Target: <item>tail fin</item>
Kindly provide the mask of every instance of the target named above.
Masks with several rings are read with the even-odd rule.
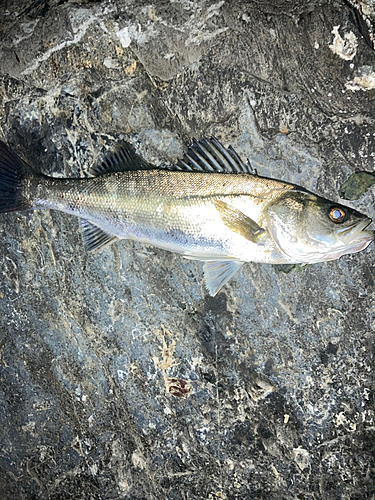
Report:
[[[0,213],[3,213],[12,211],[25,210],[32,208],[32,202],[27,200],[28,199],[24,196],[25,185],[24,180],[32,174],[30,167],[15,153],[7,146],[4,142],[0,141]]]

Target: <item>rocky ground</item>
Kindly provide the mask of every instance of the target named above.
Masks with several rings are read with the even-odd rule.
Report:
[[[154,248],[128,242],[116,243],[95,256],[84,251],[76,218],[52,211],[0,215],[0,490],[2,499],[175,499],[290,499],[359,500],[375,498],[374,417],[374,248],[335,261],[294,269],[248,263],[214,299],[205,292],[201,264]],[[372,2],[265,0],[244,1],[204,0],[145,1],[11,0],[0,4],[0,131],[3,139],[45,174],[61,177],[82,176],[121,138],[130,141],[147,160],[165,167],[180,158],[193,137],[215,136],[251,162],[260,175],[290,181],[334,200],[346,195],[347,180],[358,171],[374,173],[375,112],[374,9]],[[374,218],[374,188],[358,187],[350,205]]]

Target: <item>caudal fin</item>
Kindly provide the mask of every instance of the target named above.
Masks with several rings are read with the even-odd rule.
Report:
[[[25,195],[25,181],[27,177],[30,177],[31,171],[29,166],[15,153],[7,146],[4,142],[0,141],[0,213],[22,210],[26,210],[32,208],[32,204]]]

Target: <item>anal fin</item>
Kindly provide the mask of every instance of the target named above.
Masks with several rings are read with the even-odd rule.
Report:
[[[232,259],[234,260],[212,261],[206,261],[203,266],[206,287],[208,291],[211,296],[215,296],[220,290],[233,276],[242,266],[245,263],[240,261]]]
[[[85,219],[80,219],[80,223],[82,232],[82,237],[83,243],[86,249],[91,252],[97,252],[101,250],[106,246],[117,240],[117,237],[109,234],[94,224],[90,222]]]

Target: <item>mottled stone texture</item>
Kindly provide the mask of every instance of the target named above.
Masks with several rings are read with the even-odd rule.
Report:
[[[216,298],[209,297],[202,284],[202,265],[163,251],[129,242],[115,244],[96,255],[88,255],[82,246],[77,220],[62,213],[43,211],[0,216],[0,495],[1,499],[278,499],[369,499],[374,497],[374,245],[362,253],[286,273],[267,265],[247,264]],[[366,67],[375,71],[374,52],[356,7],[343,1],[271,0],[244,1],[184,0],[128,1],[4,0],[0,6],[0,123],[2,137],[42,172],[56,176],[82,176],[121,138],[127,138],[146,159],[160,165],[175,162],[191,139],[215,134],[226,145],[230,144],[263,175],[291,181],[337,201],[344,181],[356,170],[374,172],[374,89],[351,91],[346,85]],[[335,25],[343,42],[351,31],[358,42],[353,59],[347,61],[330,49]],[[374,218],[374,187],[351,204]]]

